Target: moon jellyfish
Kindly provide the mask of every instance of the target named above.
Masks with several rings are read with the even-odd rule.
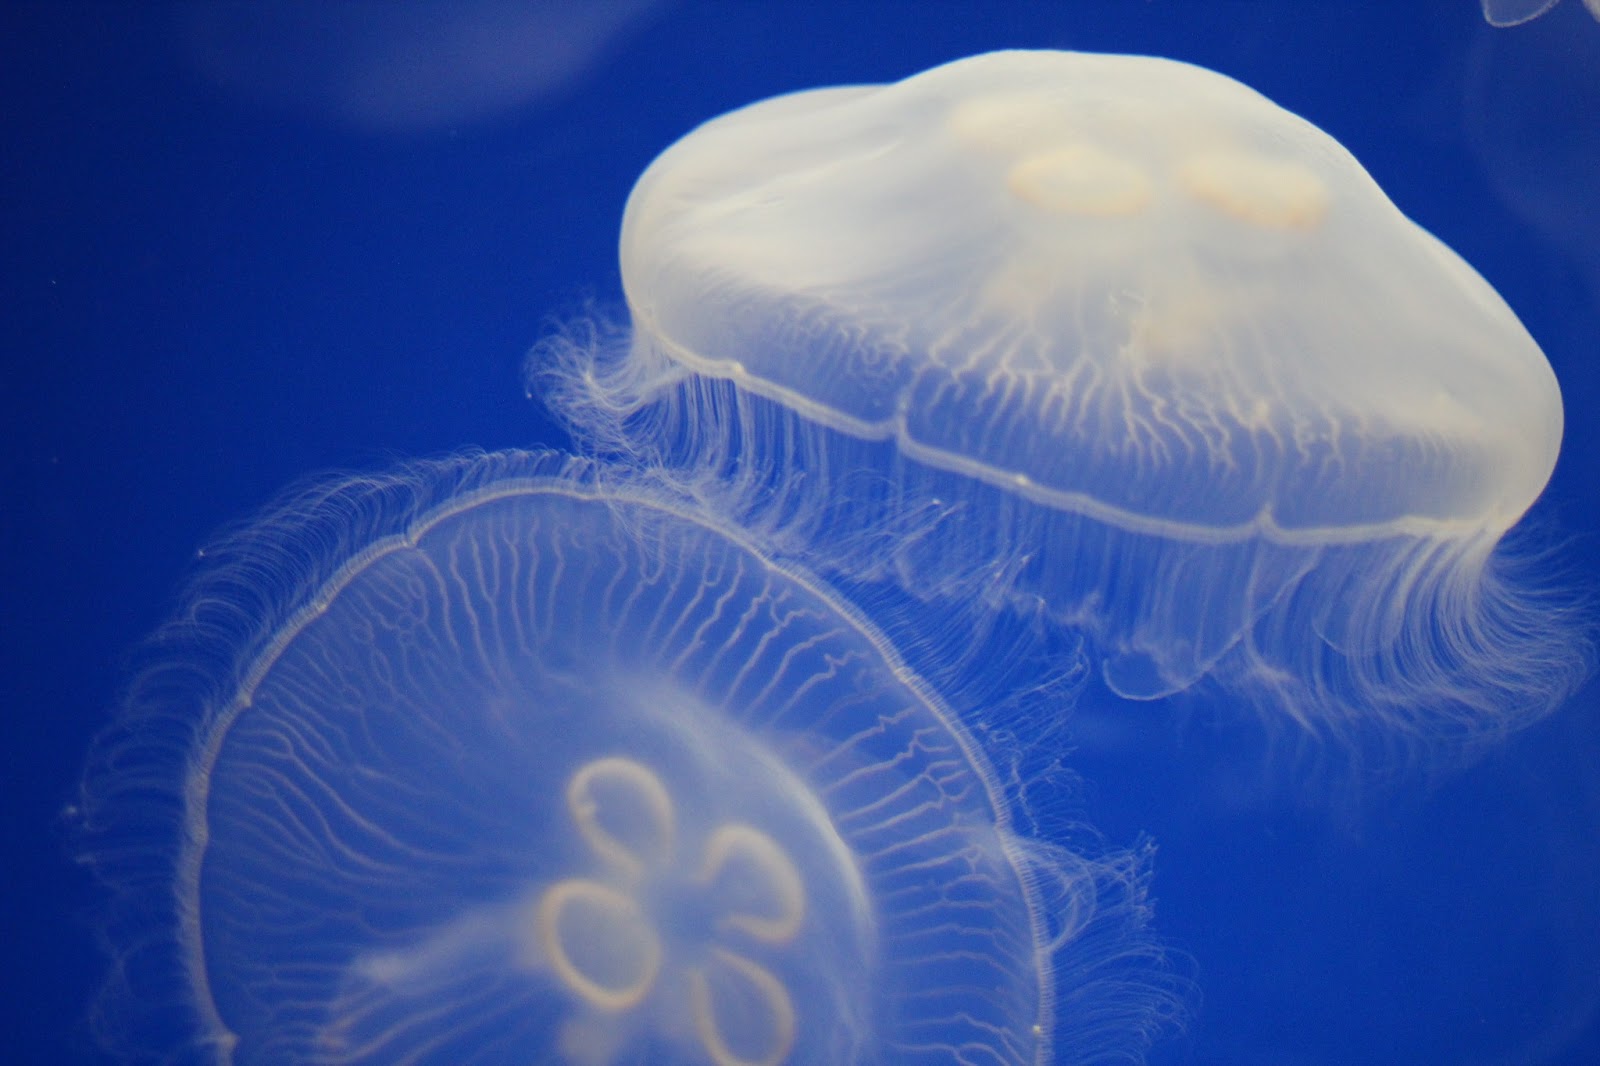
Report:
[[[129,714],[99,744],[84,788],[88,857],[122,893],[111,937],[123,953],[112,1007],[144,1023],[139,1051],[153,1054],[158,1033],[188,1055],[241,1063],[685,1062],[725,1066],[786,1063],[1074,1061],[1141,1047],[1163,995],[1132,975],[1158,957],[1143,940],[1142,853],[1088,859],[1023,839],[1009,828],[1016,801],[953,711],[903,667],[883,638],[804,575],[777,565],[739,535],[625,476],[554,457],[510,452],[414,467],[390,479],[361,479],[302,496],[235,541],[165,636],[212,648],[214,683],[196,685],[194,655],[144,677]]]
[[[1490,25],[1501,28],[1517,26],[1541,17],[1557,4],[1560,0],[1480,0],[1483,16]],[[1584,7],[1596,18],[1600,20],[1600,0],[1583,0]]]
[[[621,342],[547,345],[529,362],[536,382],[590,446],[672,470],[697,494],[815,568],[901,588],[930,605],[930,629],[1003,606],[1083,633],[1111,690],[1133,700],[1166,697],[1209,677],[1324,734],[1377,722],[1388,735],[1479,737],[1541,713],[1582,673],[1568,624],[1501,542],[1550,478],[1563,431],[1559,387],[1539,347],[1490,285],[1446,246],[1403,215],[1353,157],[1330,136],[1232,79],[1185,63],[1143,57],[1016,51],[965,58],[891,85],[830,88],[778,97],[710,121],[665,151],[636,183],[625,212],[619,257],[632,330]]]

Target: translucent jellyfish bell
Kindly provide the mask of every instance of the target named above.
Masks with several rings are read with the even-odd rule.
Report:
[[[416,468],[390,481],[359,480],[302,498],[238,541],[168,635],[212,642],[226,666],[216,689],[194,689],[192,656],[144,679],[131,712],[99,745],[85,787],[88,857],[123,894],[110,939],[123,950],[117,1017],[144,1016],[165,1027],[134,1035],[142,1055],[175,1042],[219,1061],[333,1063],[667,1062],[737,1064],[952,1061],[1048,1062],[1056,1037],[1074,1040],[1062,1059],[1140,1045],[1160,997],[1125,982],[1141,935],[1135,858],[1099,866],[1025,843],[1007,828],[1013,802],[959,721],[902,667],[881,638],[809,581],[668,498],[553,458],[506,454]],[[1076,997],[1058,1031],[1057,994]],[[196,1030],[174,1042],[172,1023],[187,1017]]]
[[[1502,28],[1516,26],[1543,16],[1560,1],[1558,0],[1479,0],[1485,20],[1491,25]],[[1584,6],[1596,19],[1600,19],[1600,0],[1583,0]]]
[[[1319,727],[1374,714],[1407,727],[1444,707],[1462,723],[1538,712],[1573,676],[1560,625],[1541,623],[1493,550],[1546,485],[1563,435],[1560,392],[1542,352],[1496,292],[1453,252],[1402,215],[1350,154],[1325,133],[1230,78],[1161,58],[1007,51],[954,62],[892,85],[825,89],[779,97],[712,120],[666,151],[637,182],[624,217],[620,264],[634,331],[626,348],[572,346],[553,375],[556,398],[580,434],[675,468],[748,525],[788,536],[787,549],[856,578],[892,580],[931,602],[1036,610],[1094,636],[1109,686],[1134,699],[1169,695],[1209,673],[1266,690],[1271,701]]]

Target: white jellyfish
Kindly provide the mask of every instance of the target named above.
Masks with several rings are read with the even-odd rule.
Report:
[[[1498,547],[1550,478],[1563,430],[1558,384],[1539,347],[1483,277],[1396,208],[1356,160],[1331,137],[1230,78],[1184,63],[1145,57],[1014,51],[962,59],[895,84],[824,89],[770,99],[708,122],[660,155],[634,187],[623,222],[620,265],[633,329],[623,342],[546,344],[529,360],[535,384],[590,445],[670,470],[699,496],[809,564],[853,581],[893,583],[930,604],[924,626],[962,625],[995,608],[1032,614],[1088,636],[1112,691],[1134,699],[1162,698],[1209,676],[1322,733],[1378,722],[1389,735],[1475,738],[1541,714],[1582,672],[1568,621]]]
[[[1559,0],[1479,0],[1485,21],[1498,28],[1514,27],[1539,18],[1555,7]],[[1584,6],[1596,19],[1600,19],[1600,0],[1583,0]]]
[[[85,855],[120,893],[110,938],[121,954],[110,1006],[142,1053],[242,1063],[649,1063],[1056,1062],[1138,1053],[1172,1005],[1144,927],[1140,854],[1083,857],[1024,840],[1009,827],[1016,800],[952,710],[908,672],[882,637],[812,581],[674,499],[594,467],[550,456],[507,453],[412,467],[391,478],[349,481],[296,499],[235,541],[166,634],[184,651],[138,684],[129,711],[99,743],[84,785]]]

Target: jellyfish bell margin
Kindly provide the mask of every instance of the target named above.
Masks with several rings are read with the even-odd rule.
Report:
[[[1007,1063],[1136,1057],[1181,1014],[1181,993],[1147,927],[1147,846],[1126,852],[1025,839],[1013,826],[1022,799],[973,741],[969,721],[905,668],[885,638],[819,584],[647,478],[553,455],[518,452],[463,456],[295,493],[214,551],[174,621],[151,642],[155,665],[136,680],[124,711],[94,746],[77,811],[82,859],[114,890],[104,934],[116,961],[96,1022],[110,1049],[132,1060],[360,1062],[664,1061],[728,1063],[948,1061],[959,1046]]]
[[[1507,536],[1549,481],[1563,435],[1560,390],[1544,354],[1492,287],[1449,248],[1406,218],[1344,147],[1316,127],[1224,75],[1163,58],[1004,51],[956,61],[893,84],[792,93],[711,120],[666,150],[638,181],[625,210],[620,259],[632,330],[590,345],[559,335],[530,356],[531,383],[590,448],[670,471],[689,491],[789,556],[846,581],[896,585],[925,603],[923,626],[961,626],[998,611],[1021,612],[1084,635],[1115,695],[1158,700],[1205,682],[1245,697],[1268,718],[1362,745],[1468,750],[1552,710],[1589,672],[1589,641],[1577,597],[1555,586],[1548,552],[1510,548]]]

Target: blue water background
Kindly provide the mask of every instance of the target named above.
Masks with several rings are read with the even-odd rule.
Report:
[[[13,3],[0,14],[0,680],[0,1061],[24,1063],[99,1061],[82,1022],[101,964],[91,936],[96,888],[72,862],[63,817],[89,737],[114,707],[138,641],[164,618],[204,541],[306,475],[461,449],[564,442],[521,386],[523,354],[555,320],[619,301],[614,238],[628,187],[656,152],[701,121],[762,96],[820,85],[893,80],[956,56],[1012,45],[1148,53],[1195,61],[1236,77],[1325,128],[1355,153],[1402,208],[1480,268],[1544,346],[1561,382],[1569,418],[1561,465],[1536,514],[1582,581],[1600,578],[1600,29],[1574,0],[1529,27],[1491,30],[1471,0],[1336,3],[1161,0],[1079,3],[730,3],[647,4],[606,30],[551,17],[538,32],[483,36],[476,46],[511,88],[423,115],[380,77],[352,103],[338,92],[350,36],[323,41],[281,6],[233,38],[188,6]],[[1085,776],[1083,812],[1114,842],[1156,838],[1156,923],[1196,986],[1194,1023],[1151,1056],[1162,1063],[1600,1063],[1600,718],[1592,685],[1561,712],[1443,780],[1416,774],[1355,795],[1317,777],[1317,758],[1262,760],[1258,739],[1228,717],[1146,704],[1127,722],[1087,721],[1069,764]],[[521,62],[555,71],[540,87]]]

